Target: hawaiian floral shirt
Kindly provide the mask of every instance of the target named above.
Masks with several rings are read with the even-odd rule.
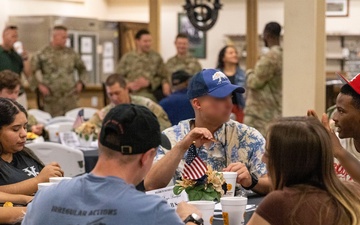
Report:
[[[240,162],[246,164],[250,172],[256,174],[259,178],[267,173],[266,167],[261,159],[265,151],[265,139],[257,130],[253,128],[232,120],[229,120],[214,133],[214,138],[219,141],[212,143],[208,149],[204,146],[199,147],[199,157],[206,163],[212,166],[213,170],[221,171],[231,163]],[[163,132],[170,140],[172,147],[186,136],[190,132],[193,119],[180,121],[178,125],[173,126],[163,131]],[[183,170],[186,156],[186,152],[176,171],[173,181],[179,179]],[[169,151],[161,146],[159,146],[155,160],[155,162],[161,159]]]

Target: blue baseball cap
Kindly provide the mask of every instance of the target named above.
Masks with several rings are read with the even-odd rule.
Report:
[[[208,95],[217,98],[223,98],[229,96],[232,92],[245,93],[245,88],[232,84],[225,74],[218,70],[214,69],[205,69],[195,75],[190,81],[188,88],[187,94],[190,99],[196,98],[201,96]]]

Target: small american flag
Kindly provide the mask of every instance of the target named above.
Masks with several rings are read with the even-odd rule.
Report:
[[[73,125],[73,129],[75,129],[79,127],[84,121],[84,109],[83,109],[79,110],[79,111],[75,121]]]
[[[183,177],[186,179],[196,180],[202,177],[206,173],[207,169],[205,163],[199,158],[197,153],[195,144],[192,144],[189,149],[186,156],[184,169],[182,173]]]

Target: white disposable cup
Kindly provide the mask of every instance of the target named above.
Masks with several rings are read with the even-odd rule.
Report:
[[[247,202],[247,198],[243,197],[222,197],[220,199],[224,221],[224,225],[243,225],[244,223],[244,219],[246,208]]]
[[[50,125],[46,128],[49,134],[49,138],[50,142],[55,142],[59,143],[60,142],[59,133],[58,135],[59,131],[59,126],[57,124],[54,124]]]
[[[193,205],[200,211],[201,211],[203,220],[204,220],[204,225],[211,225],[211,221],[214,213],[215,203],[216,202],[210,201],[189,201],[188,204],[192,204]]]
[[[46,182],[42,183],[38,183],[38,190],[51,186],[57,184],[55,183]]]
[[[233,197],[235,194],[235,190],[237,174],[236,172],[222,172],[224,178],[227,184],[227,189],[228,189],[226,194],[223,195],[226,196]]]
[[[20,55],[23,53],[23,47],[22,42],[18,41],[16,42],[15,42],[13,46],[16,52]]]
[[[59,183],[63,180],[69,180],[73,178],[69,177],[50,177],[49,179],[50,183]]]

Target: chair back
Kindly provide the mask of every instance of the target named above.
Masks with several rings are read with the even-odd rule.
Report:
[[[35,117],[39,124],[40,123],[46,125],[52,118],[51,114],[47,112],[37,109],[31,109],[27,110],[28,113],[29,114]]]
[[[30,149],[37,155],[42,162],[46,165],[52,162],[57,162],[61,167],[64,172],[64,176],[69,177],[73,177],[80,174],[85,173],[85,164],[84,155],[82,151],[77,149],[66,146],[58,143],[46,142],[40,143],[32,143],[25,145]]]

